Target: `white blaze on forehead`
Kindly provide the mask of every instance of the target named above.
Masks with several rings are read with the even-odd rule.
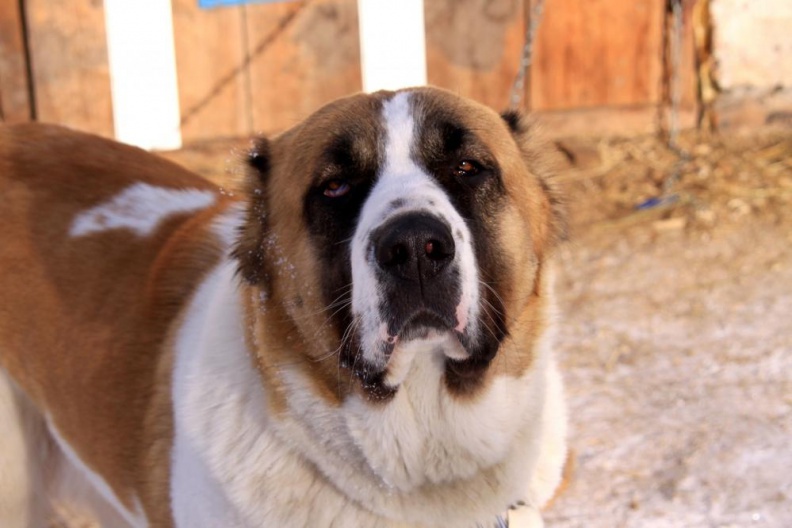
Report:
[[[410,106],[410,94],[403,92],[396,95],[390,100],[384,103],[383,116],[386,126],[387,141],[385,150],[386,158],[386,163],[381,180],[388,176],[403,175],[420,172],[419,168],[415,165],[411,157],[411,148],[413,144],[413,140],[415,125]]]
[[[416,139],[416,125],[411,104],[412,92],[401,92],[383,103],[382,114],[386,132],[385,161],[376,183],[364,205],[352,243],[352,272],[353,276],[352,311],[359,326],[359,333],[365,359],[379,368],[384,368],[388,359],[380,352],[382,344],[391,338],[382,330],[386,314],[380,313],[383,293],[376,274],[376,263],[372,254],[370,238],[373,231],[395,216],[409,212],[427,212],[449,225],[456,246],[455,265],[459,267],[461,298],[456,310],[459,331],[476,332],[476,317],[478,313],[478,277],[472,245],[472,237],[467,225],[453,206],[447,194],[431,176],[414,161],[412,154]]]
[[[200,210],[214,204],[216,200],[216,194],[208,190],[192,189],[179,189],[160,187],[141,182],[133,184],[111,199],[84,211],[75,217],[70,228],[69,235],[76,238],[110,230],[127,229],[142,237],[151,235],[159,224],[172,215]]]

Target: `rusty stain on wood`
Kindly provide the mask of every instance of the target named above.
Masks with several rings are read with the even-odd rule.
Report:
[[[306,4],[295,3],[247,5],[246,24],[250,54],[251,108],[254,131],[268,133],[281,131],[297,123],[321,106],[335,99],[362,90],[361,80],[357,8],[355,0],[315,0]],[[257,43],[264,41],[291,14],[294,18],[265,49],[256,54]]]
[[[425,3],[428,78],[430,83],[477,100],[498,110],[505,110],[508,106],[511,87],[518,70],[524,39],[526,24],[523,2],[519,0],[433,0]]]

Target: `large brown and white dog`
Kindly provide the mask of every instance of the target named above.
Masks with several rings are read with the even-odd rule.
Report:
[[[549,254],[564,230],[552,186],[534,169],[533,141],[518,115],[503,115],[439,89],[421,88],[354,96],[332,103],[270,142],[260,140],[250,155],[245,192],[237,198],[159,157],[100,138],[41,124],[0,127],[0,527],[44,527],[54,505],[78,505],[109,527],[465,527],[499,525],[510,506],[519,504],[534,512],[554,493],[565,456],[565,418],[560,381],[548,340],[552,306]]]

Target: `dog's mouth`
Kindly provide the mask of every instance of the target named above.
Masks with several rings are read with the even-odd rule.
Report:
[[[379,354],[384,360],[381,366],[365,359],[356,336],[352,336],[342,355],[342,364],[350,369],[370,398],[374,400],[386,400],[391,398],[398,390],[407,377],[413,361],[418,354],[427,355],[440,364],[446,363],[461,364],[469,360],[472,353],[465,344],[469,339],[458,331],[456,318],[424,308],[418,308],[406,316],[398,318],[392,316],[388,323],[383,325]]]
[[[388,353],[392,352],[393,347],[399,343],[406,343],[416,340],[425,340],[434,334],[453,331],[456,325],[456,321],[448,315],[444,315],[437,312],[424,309],[420,309],[399,321],[394,318],[389,325],[389,334],[387,342],[391,349]]]

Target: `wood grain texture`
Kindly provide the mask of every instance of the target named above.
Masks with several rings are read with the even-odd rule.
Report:
[[[678,74],[678,79],[681,98],[681,107],[689,110],[697,108],[698,96],[696,54],[693,21],[693,11],[695,4],[707,0],[682,0],[683,12],[683,17],[680,35],[681,39],[681,46],[679,64],[676,64],[671,55],[671,38],[674,31],[673,17],[669,12],[666,16],[667,50],[665,64],[665,82],[670,88],[670,84]]]
[[[545,110],[593,107],[599,106],[658,104],[661,100],[661,88],[663,45],[664,0],[552,0],[547,6],[536,40],[535,59],[531,73],[530,108]]]
[[[232,7],[206,10],[198,7],[196,0],[172,0],[175,48],[179,86],[179,98],[182,121],[182,137],[185,142],[216,138],[249,135],[252,131],[247,95],[250,74],[244,64],[245,53],[244,32],[244,12],[242,7]]]
[[[297,123],[321,106],[339,97],[358,92],[362,89],[361,80],[357,8],[355,0],[316,0],[309,2],[294,2],[270,4],[250,4],[245,7],[251,87],[251,106],[254,130],[268,134],[281,131]]]
[[[98,0],[76,0],[54,2],[50,0],[26,0],[25,4],[37,116],[38,120],[61,124],[109,137],[114,136],[110,85],[104,18],[102,2]]]
[[[22,15],[17,1],[4,0],[0,5],[0,121],[9,122],[18,122],[29,121],[32,117],[24,39]]]
[[[525,23],[525,12],[522,0],[432,0],[425,3],[428,78],[430,84],[445,88],[488,105],[497,110],[502,110],[508,107],[511,89],[518,70],[524,41]]]
[[[621,106],[602,106],[564,110],[548,110],[531,112],[543,137],[552,139],[570,137],[618,137],[639,134],[650,134],[658,132],[658,107],[654,104],[649,105]],[[696,122],[696,114],[691,110],[682,109],[678,116],[680,129],[693,128]]]

